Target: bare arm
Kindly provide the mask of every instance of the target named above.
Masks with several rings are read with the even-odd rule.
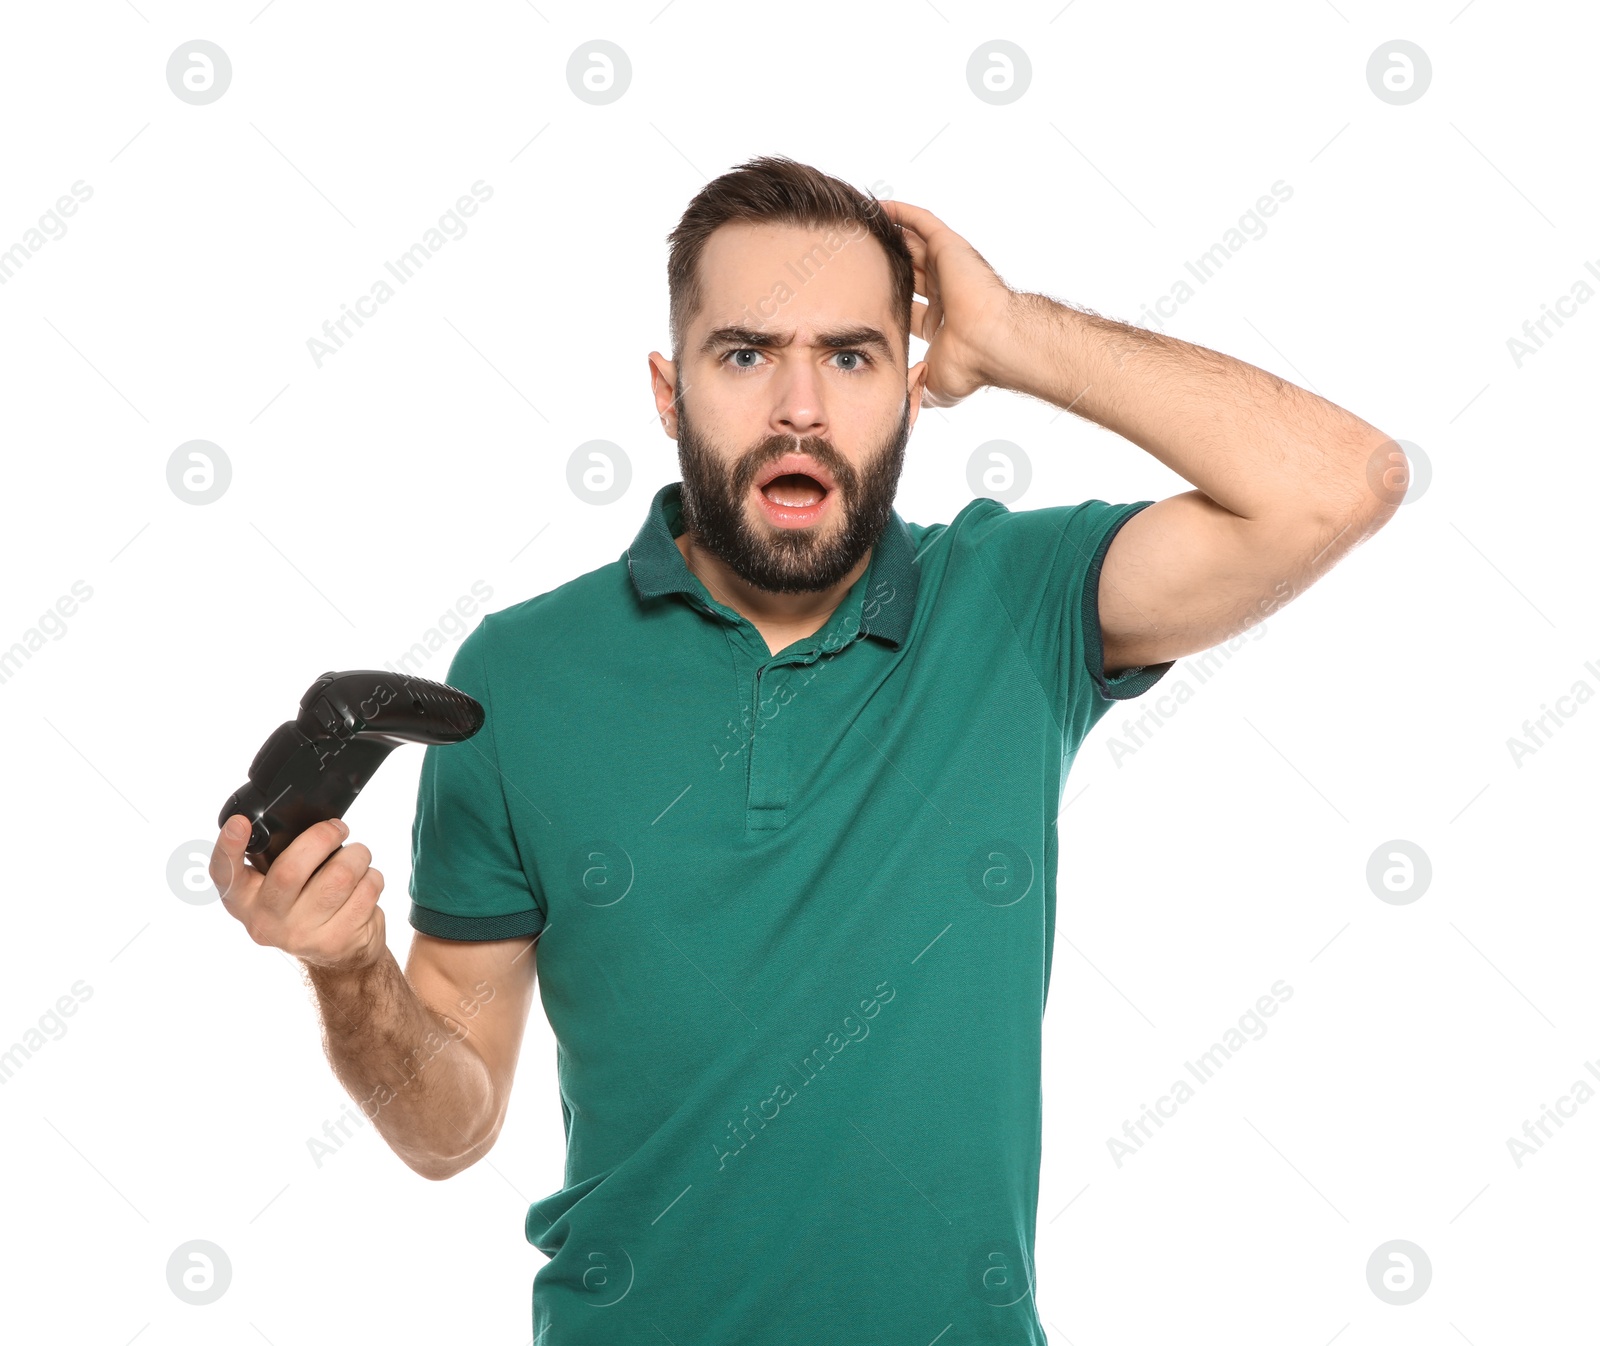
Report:
[[[1404,493],[1407,461],[1394,440],[1362,419],[1319,396],[1234,357],[1062,305],[1041,296],[1023,295],[1012,305],[1010,326],[995,328],[989,382],[1052,402],[1114,431],[1144,449],[1198,488],[1156,502],[1130,519],[1111,542],[1101,573],[1099,597],[1106,671],[1166,661],[1213,646],[1249,627],[1290,601],[1393,516]]]
[[[376,902],[384,884],[365,845],[341,846],[348,829],[331,819],[303,832],[263,875],[243,860],[248,828],[237,837],[220,833],[209,870],[228,911],[244,924],[255,941],[300,957],[319,1003],[325,1049],[336,1076],[401,1160],[424,1177],[443,1180],[469,1166],[492,1148],[503,1122],[536,979],[534,939],[458,943],[416,934],[404,974],[384,941],[384,914]]]
[[[1405,494],[1409,465],[1397,442],[1348,410],[1241,360],[1008,287],[972,245],[927,210],[892,200],[884,203],[913,255],[915,290],[927,300],[912,302],[912,332],[928,342],[919,396],[933,406],[951,406],[986,385],[1008,389],[1050,402],[1113,431],[1145,450],[1196,488],[1151,504],[1121,526],[1105,556],[1098,593],[1106,673],[1170,660],[1216,645],[1289,601],[1393,516]]]
[[[388,949],[369,967],[345,970],[305,965],[322,1014],[324,1047],[335,1074],[397,1155],[421,1176],[442,1180],[468,1167],[492,1148],[503,1124],[535,982],[535,941],[527,938],[481,942],[443,940],[416,933],[404,973]]]

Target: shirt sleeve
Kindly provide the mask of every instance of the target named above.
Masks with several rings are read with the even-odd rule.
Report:
[[[1075,505],[1014,511],[994,500],[977,513],[968,538],[1068,741],[1069,749],[1075,748],[1115,701],[1134,698],[1151,689],[1173,665],[1172,661],[1119,670],[1114,678],[1105,676],[1098,599],[1103,560],[1118,529],[1153,500],[1115,504],[1093,499]]]
[[[539,934],[546,922],[545,903],[532,887],[522,862],[505,796],[496,741],[496,713],[487,671],[487,615],[459,646],[447,674],[447,683],[475,697],[485,708],[485,723],[473,737],[458,743],[425,747],[412,832],[411,926],[426,934],[453,940],[498,940]]]

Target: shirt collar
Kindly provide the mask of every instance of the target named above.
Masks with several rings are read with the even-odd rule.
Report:
[[[870,557],[861,604],[861,631],[901,646],[910,630],[919,578],[913,543],[904,520],[894,510]],[[682,531],[681,481],[662,486],[654,496],[646,519],[626,553],[630,577],[638,595],[645,600],[679,592],[697,599],[705,597],[705,589],[689,569],[674,540]]]

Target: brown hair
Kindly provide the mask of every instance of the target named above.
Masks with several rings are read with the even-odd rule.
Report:
[[[899,228],[882,209],[876,196],[860,192],[846,182],[784,156],[759,156],[710,181],[693,198],[669,236],[668,284],[670,333],[674,360],[679,359],[683,340],[704,299],[698,267],[707,238],[721,225],[736,221],[782,224],[813,228],[848,227],[853,233],[862,227],[884,247],[891,275],[891,308],[900,323],[908,356],[914,284],[913,259]]]

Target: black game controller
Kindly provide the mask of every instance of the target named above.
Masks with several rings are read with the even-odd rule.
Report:
[[[484,725],[485,711],[474,697],[445,684],[374,669],[324,673],[301,697],[299,716],[275,729],[252,760],[247,783],[230,795],[217,820],[220,828],[231,815],[242,814],[253,824],[245,855],[259,868],[266,869],[299,834],[318,822],[342,815],[393,749],[403,743],[452,744],[471,738]]]

